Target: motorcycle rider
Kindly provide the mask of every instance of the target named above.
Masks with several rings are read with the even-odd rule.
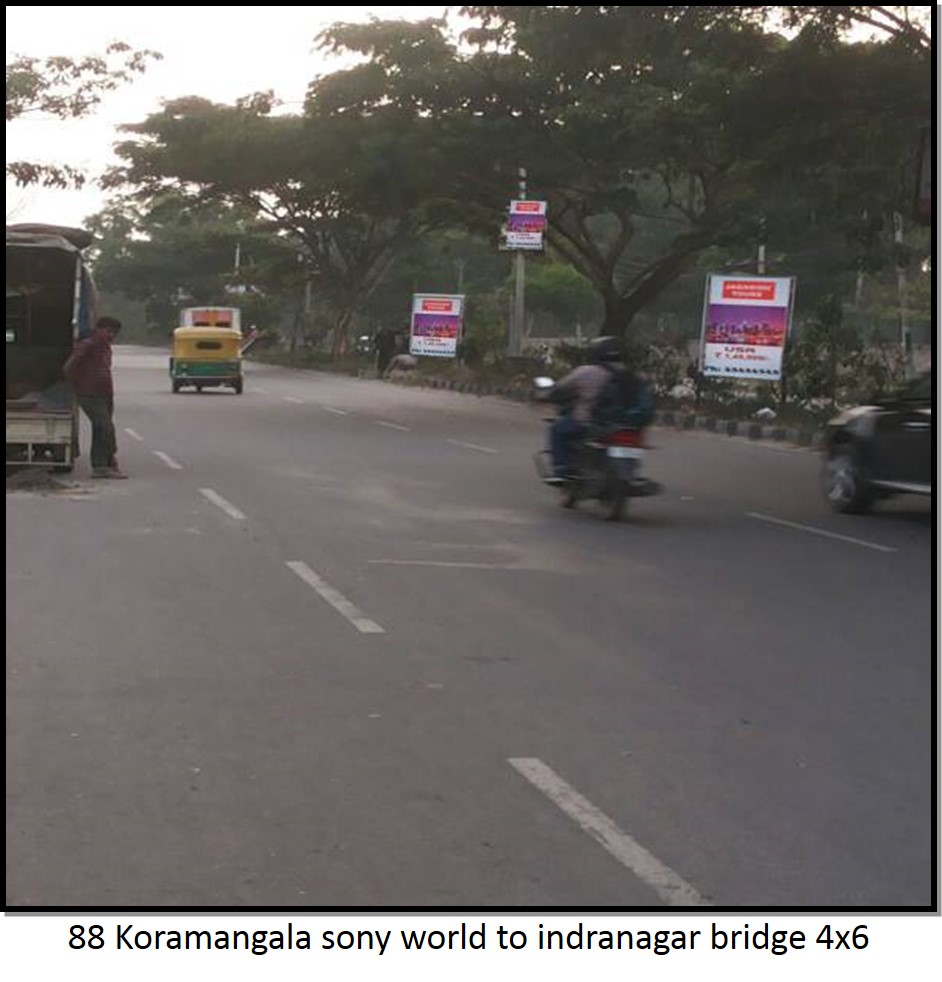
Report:
[[[559,484],[573,472],[573,450],[578,440],[582,439],[592,422],[597,401],[615,371],[624,370],[622,344],[615,336],[601,336],[590,341],[587,347],[587,363],[572,370],[555,385],[549,396],[551,402],[571,405],[555,419],[550,428],[550,447],[553,459],[554,477],[548,480]]]

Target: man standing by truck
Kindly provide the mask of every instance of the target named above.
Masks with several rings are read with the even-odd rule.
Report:
[[[63,367],[63,373],[74,389],[80,406],[90,421],[92,430],[91,454],[92,476],[96,478],[123,479],[127,476],[118,469],[116,457],[116,437],[113,419],[114,395],[112,372],[112,345],[122,326],[118,319],[106,316],[98,318],[92,335],[78,343]]]

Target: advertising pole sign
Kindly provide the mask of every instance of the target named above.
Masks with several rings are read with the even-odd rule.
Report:
[[[505,235],[505,245],[508,250],[524,250],[541,251],[544,247],[544,234],[547,224],[547,202],[530,200],[511,200]]]
[[[707,278],[700,356],[701,371],[705,376],[749,378],[773,381],[781,378],[784,347],[790,328],[795,286],[794,277],[774,277],[710,274]]]
[[[464,305],[464,295],[419,295],[413,296],[410,343],[410,353],[417,356],[456,357],[458,343],[461,337]]]

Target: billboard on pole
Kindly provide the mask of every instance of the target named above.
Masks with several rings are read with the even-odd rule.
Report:
[[[464,295],[420,295],[416,294],[413,299],[410,340],[410,354],[417,355],[444,357],[456,357],[463,324]]]
[[[775,277],[709,274],[707,279],[700,353],[700,369],[705,376],[747,378],[775,381],[781,378],[784,347],[790,328],[795,282],[793,277]]]
[[[547,201],[515,200],[511,201],[504,234],[505,246],[508,250],[524,250],[541,251],[544,247],[544,234],[547,224]]]

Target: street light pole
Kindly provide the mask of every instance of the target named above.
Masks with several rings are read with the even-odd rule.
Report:
[[[520,355],[525,321],[525,256],[523,250],[517,250],[514,257],[514,299],[508,341],[508,356],[515,357]],[[527,173],[525,168],[519,168],[518,198],[525,201],[527,194],[527,186],[526,181]]]
[[[765,217],[761,215],[758,225],[757,269],[757,275],[765,275],[766,271],[766,231],[767,225]]]
[[[900,340],[903,369],[906,379],[912,377],[912,345],[908,322],[906,264],[903,235],[903,219],[900,213],[894,212],[893,218],[894,228],[894,239],[896,250],[896,262]]]

